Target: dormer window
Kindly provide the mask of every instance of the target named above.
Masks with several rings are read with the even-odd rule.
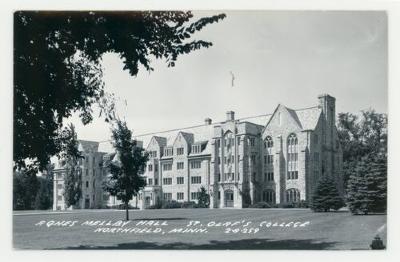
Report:
[[[182,146],[181,148],[177,148],[177,155],[183,155],[184,153],[184,149]]]
[[[201,153],[201,145],[192,145],[192,152],[193,154],[197,154]]]
[[[164,156],[172,156],[173,154],[173,148],[172,147],[168,147],[164,149]]]

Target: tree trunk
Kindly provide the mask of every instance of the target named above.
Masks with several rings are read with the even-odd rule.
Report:
[[[129,218],[129,212],[128,208],[129,202],[127,202],[125,203],[126,211],[126,219],[128,222]]]

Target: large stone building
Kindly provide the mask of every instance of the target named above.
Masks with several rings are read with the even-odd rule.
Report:
[[[276,204],[304,201],[309,201],[316,184],[321,176],[331,176],[336,180],[339,191],[343,194],[342,169],[342,152],[335,124],[335,98],[328,95],[320,95],[318,106],[294,110],[279,104],[272,115],[236,120],[233,111],[228,111],[224,122],[214,123],[208,117],[203,125],[178,131],[168,131],[136,138],[146,142],[150,158],[143,176],[147,183],[138,196],[131,200],[131,205],[144,209],[161,201],[197,201],[199,189],[203,186],[211,196],[210,208],[241,208],[261,201]],[[118,205],[119,201],[103,192],[100,184],[108,172],[102,165],[106,159],[114,160],[116,153],[104,153],[97,142],[81,141],[80,148],[86,158],[81,162],[82,180],[82,198],[78,208],[95,208]],[[54,184],[54,209],[65,209],[62,194],[64,168],[60,166],[55,170],[56,176]]]

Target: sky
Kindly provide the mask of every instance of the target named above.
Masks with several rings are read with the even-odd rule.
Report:
[[[231,11],[226,13],[227,17],[218,23],[210,24],[201,31],[194,34],[193,39],[200,39],[213,42],[212,47],[195,51],[189,54],[179,57],[175,67],[168,68],[164,60],[152,60],[154,71],[148,72],[142,69],[136,77],[130,76],[128,72],[123,70],[123,64],[116,54],[107,54],[103,58],[105,88],[107,92],[114,92],[119,99],[117,107],[119,116],[126,120],[134,135],[202,124],[207,116],[215,122],[224,121],[226,111],[233,110],[238,118],[272,113],[279,103],[294,109],[314,106],[318,104],[317,95],[327,93],[336,98],[336,112],[350,112],[354,113],[370,108],[383,113],[388,112],[387,71],[387,17],[385,12],[375,11]],[[95,119],[91,124],[83,126],[76,115],[69,120],[75,124],[79,139],[102,141],[110,139],[111,134],[109,125],[102,119]],[[220,13],[209,12],[194,12],[195,18]],[[231,71],[234,76],[233,87]]]

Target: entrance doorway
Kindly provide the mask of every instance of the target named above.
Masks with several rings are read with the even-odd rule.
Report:
[[[224,194],[225,200],[224,198],[225,202],[225,207],[233,207],[234,205],[234,200],[233,195],[234,195],[232,190],[229,190],[225,191],[225,196]]]
[[[148,208],[150,205],[151,200],[150,196],[146,196],[145,199],[145,208]]]
[[[85,198],[85,206],[84,204],[85,208],[85,209],[89,209],[90,207],[90,199],[89,198]]]

